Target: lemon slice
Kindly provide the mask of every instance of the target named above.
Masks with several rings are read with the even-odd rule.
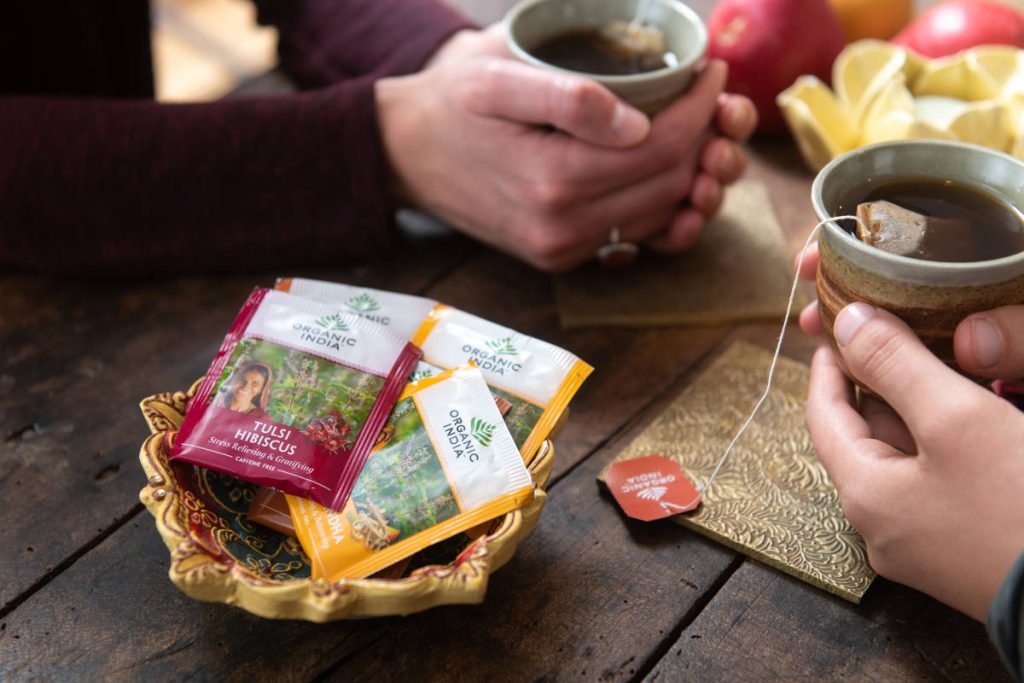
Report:
[[[915,119],[940,128],[948,128],[960,115],[966,111],[970,104],[964,100],[949,97],[928,95],[919,97],[913,100]]]
[[[903,72],[906,82],[909,84],[914,82],[929,60],[913,51],[908,49],[903,50],[905,60],[903,68]]]
[[[992,99],[999,96],[1001,88],[987,71],[979,67],[977,61],[970,58],[969,53],[963,52],[949,57],[933,60],[926,63],[912,84],[912,88],[916,96],[938,96],[973,101]]]
[[[1001,151],[1010,151],[1013,143],[1014,133],[1009,108],[999,101],[972,102],[948,124],[948,129],[959,140],[989,147]]]
[[[929,123],[915,120],[912,126],[906,132],[906,139],[930,139],[957,140],[956,136],[946,129],[939,128]]]
[[[892,140],[930,138],[956,140],[982,145],[1024,158],[1024,50],[1003,46],[979,46],[952,56],[930,61],[912,51],[877,40],[864,40],[849,44],[837,58],[833,66],[834,93],[814,77],[802,76],[776,99],[808,165],[817,170],[835,156],[861,145]]]
[[[776,101],[797,142],[802,155],[809,166],[814,169],[820,169],[835,156],[854,148],[858,143],[857,129],[847,107],[836,98],[827,86],[815,76],[801,76],[788,88],[778,95]]]
[[[902,49],[882,41],[872,40],[862,40],[848,45],[838,56],[833,66],[833,85],[838,99],[849,107],[856,122],[861,125],[865,113],[877,94],[892,79],[898,75],[902,75],[907,63],[907,53]]]
[[[905,139],[909,137],[909,131],[913,129],[915,122],[913,113],[904,111],[893,111],[877,117],[862,129],[861,144],[871,144],[888,141]]]
[[[1007,119],[1009,124],[1011,139],[1009,151],[1012,154],[1020,158],[1024,158],[1024,94],[1019,93],[1010,97],[1006,111]]]
[[[866,130],[871,127],[873,121],[892,112],[900,112],[909,113],[913,116],[915,112],[915,99],[907,87],[902,73],[898,73],[891,79],[885,83],[881,84],[877,93],[866,107],[861,120],[861,127]]]
[[[967,51],[970,58],[977,66],[993,83],[1001,96],[1006,97],[1018,93],[1024,93],[1024,51],[1008,46],[980,46]]]

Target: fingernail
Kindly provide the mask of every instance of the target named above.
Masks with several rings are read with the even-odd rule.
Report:
[[[646,116],[631,107],[620,102],[616,104],[612,122],[612,131],[622,143],[633,144],[637,143],[645,138],[650,127],[650,123]]]
[[[842,309],[836,319],[834,326],[834,334],[837,344],[841,347],[847,346],[850,341],[862,325],[872,318],[877,314],[877,309],[873,306],[863,303],[853,303]]]
[[[998,328],[985,318],[977,318],[972,321],[973,350],[976,364],[980,368],[989,368],[997,364],[1003,356],[1003,340]]]

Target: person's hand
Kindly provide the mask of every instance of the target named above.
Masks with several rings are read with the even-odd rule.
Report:
[[[843,309],[836,319],[835,336],[848,371],[888,403],[864,396],[858,409],[851,386],[829,348],[822,346],[813,359],[806,417],[811,438],[838,491],[846,516],[865,539],[871,564],[879,574],[925,592],[981,621],[992,598],[1016,557],[1024,550],[1024,506],[1019,504],[1024,485],[1024,414],[1002,399],[953,371],[931,354],[905,324],[887,312],[859,302]],[[1024,375],[1024,306],[971,315],[957,330],[957,356],[961,363],[974,358],[972,371],[982,370],[989,374]]]
[[[724,65],[712,62],[684,97],[651,121],[602,87],[584,78],[536,69],[499,56],[504,49],[496,29],[481,32],[464,32],[451,39],[420,74],[378,81],[376,95],[383,140],[396,177],[410,202],[435,214],[469,234],[548,270],[565,270],[591,257],[617,226],[623,241],[646,242],[664,251],[685,248],[697,237],[704,216],[713,213],[721,199],[721,184],[739,176],[746,160],[736,144],[716,137],[710,128],[715,123],[740,139],[750,132],[743,99],[719,98],[725,77]],[[681,209],[679,204],[689,197],[691,205]]]
[[[692,245],[699,235],[703,223],[717,212],[721,205],[724,194],[723,187],[737,180],[746,168],[746,154],[741,144],[751,136],[757,124],[757,113],[751,101],[745,96],[723,93],[718,98],[715,120],[716,133],[703,147],[700,159],[700,168],[688,201],[684,202],[674,217],[669,230],[646,241],[647,246],[659,251],[668,252],[683,250]]]
[[[979,377],[1014,380],[1024,378],[1024,306],[1009,306],[970,315],[959,323],[954,333],[954,353],[958,366],[965,372]],[[801,279],[811,281],[815,279],[820,260],[817,244],[813,243],[795,265]],[[818,310],[818,301],[813,301],[802,310],[799,319],[801,330],[812,336],[820,336],[822,331]]]

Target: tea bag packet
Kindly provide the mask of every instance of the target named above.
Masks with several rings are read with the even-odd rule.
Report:
[[[413,337],[413,342],[423,350],[423,359],[417,367],[416,378],[444,369],[455,367],[471,361],[478,366],[495,396],[512,407],[505,406],[504,420],[527,463],[531,460],[566,408],[569,402],[593,368],[572,354],[558,347],[464,312],[439,304],[433,310]]]
[[[420,353],[416,347],[379,325],[319,303],[277,291],[256,288],[242,307],[190,406],[169,459],[194,464],[312,499],[335,510],[342,507]]]
[[[295,537],[295,531],[286,497],[284,493],[268,487],[259,487],[256,492],[247,512],[247,517],[249,521],[265,526],[285,535]],[[499,413],[503,417],[512,408],[512,404],[496,396],[492,396]],[[386,423],[385,429],[378,438],[380,442],[387,438],[389,428]],[[471,529],[468,533],[474,538],[478,537],[482,532],[474,534]],[[431,377],[434,373],[428,372],[424,377]]]
[[[940,218],[915,212],[888,201],[881,200],[861,203],[857,206],[857,236],[861,241],[894,254],[936,261],[971,261],[977,258],[979,248],[968,221],[960,218]]]
[[[365,577],[422,549],[523,505],[533,497],[533,484],[511,435],[504,425],[481,372],[472,366],[463,366],[408,385],[395,407],[373,453],[360,475],[343,510],[336,513],[306,499],[288,494],[287,498],[297,537],[311,560],[314,576],[332,581]]]
[[[275,289],[330,305],[385,326],[401,337],[410,339],[437,302],[426,298],[350,285],[302,278],[282,278],[277,281]]]

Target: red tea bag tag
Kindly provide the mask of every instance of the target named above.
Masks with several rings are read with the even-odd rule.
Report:
[[[650,455],[614,463],[606,472],[605,481],[619,505],[628,516],[645,521],[652,521],[695,509],[700,504],[700,494],[682,471],[677,463],[660,455]]]

